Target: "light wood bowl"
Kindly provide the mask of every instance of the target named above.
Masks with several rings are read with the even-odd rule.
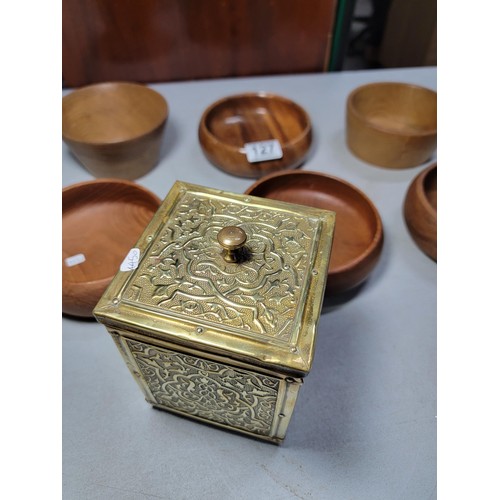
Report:
[[[113,179],[99,179],[65,187],[62,191],[62,312],[71,316],[84,317],[92,317],[93,309],[118,270],[123,260],[139,238],[160,205],[160,198],[132,181]],[[83,255],[86,260],[74,266],[70,263],[78,255]]]
[[[126,82],[107,82],[79,88],[62,98],[62,136],[69,149],[91,174],[97,177],[120,178],[134,180],[146,174],[158,163],[163,135],[168,115],[168,105],[162,95],[145,85]]]
[[[437,262],[437,163],[433,163],[415,177],[408,188],[404,203],[404,216],[406,224],[411,235],[418,247],[433,260]]]
[[[303,108],[291,100],[274,94],[260,92],[229,96],[215,102],[205,110],[200,120],[198,134],[201,147],[205,155],[211,163],[228,173],[237,176],[249,178],[259,178],[275,171],[298,168],[305,160],[312,142],[312,128],[310,118]],[[244,146],[247,143],[271,140],[279,140],[283,154],[282,159],[254,162],[248,161]]]
[[[381,218],[376,208],[369,198],[357,188],[344,180],[323,173],[310,171],[291,171],[271,174],[257,181],[246,190],[246,194],[330,210],[336,212],[336,224],[331,257],[329,264],[326,294],[338,294],[354,288],[366,280],[379,260],[383,245],[383,230]]]
[[[346,112],[346,142],[352,153],[364,161],[377,166],[391,168],[406,168],[420,165],[429,160],[436,148],[437,142],[437,93],[432,90],[412,84],[387,82],[381,82],[364,85],[353,90],[347,99]]]

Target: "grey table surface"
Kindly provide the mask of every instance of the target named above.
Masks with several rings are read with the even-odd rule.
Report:
[[[408,233],[402,214],[403,201],[410,181],[436,158],[418,167],[394,171],[368,165],[352,155],[345,145],[345,104],[348,93],[361,84],[376,81],[403,81],[436,89],[436,67],[425,67],[152,84],[169,102],[170,112],[159,165],[135,181],[163,198],[177,179],[242,194],[254,181],[228,175],[206,161],[197,139],[198,122],[204,109],[220,97],[247,91],[269,91],[289,97],[303,106],[311,116],[314,133],[313,151],[301,169],[325,172],[349,181],[367,194],[378,208],[384,225],[385,239],[381,260],[367,281],[356,292],[325,301],[319,323],[316,352],[312,370],[305,380],[283,445],[261,442],[149,407],[104,327],[95,322],[62,317],[62,458],[63,498],[68,499],[261,499],[280,500],[291,499],[427,499],[436,498],[436,264],[418,249]],[[62,187],[93,178],[62,145]]]

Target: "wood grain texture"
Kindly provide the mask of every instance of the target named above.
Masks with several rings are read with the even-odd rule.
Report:
[[[284,97],[264,92],[260,93],[248,93],[226,97],[214,103],[206,109],[200,120],[198,132],[199,142],[206,157],[216,166],[233,175],[251,178],[258,178],[278,170],[297,168],[304,162],[312,143],[312,128],[310,118],[304,109],[296,103]],[[270,140],[279,140],[284,156],[280,159],[252,163],[248,161],[244,148],[245,143]]]
[[[126,82],[108,82],[82,87],[64,96],[62,100],[62,138],[71,151],[90,173],[97,177],[109,177],[133,180],[145,175],[158,163],[162,139],[168,115],[168,104],[161,94],[144,85]]]
[[[437,147],[437,94],[432,90],[411,84],[395,82],[379,82],[364,85],[353,90],[348,97],[346,107],[346,142],[352,153],[364,161],[377,166],[392,168],[405,168],[417,166],[427,162]]]
[[[138,239],[157,210],[160,204],[160,199],[148,190],[130,181],[113,179],[101,179],[72,185],[62,189],[62,313],[80,317],[92,317],[92,310],[118,270],[122,261]],[[67,266],[66,259],[82,253],[86,260],[78,265]]]
[[[411,183],[407,191],[404,203],[404,218],[409,231],[413,239],[419,248],[433,260],[437,262],[437,163],[434,163],[418,174]]]
[[[64,83],[71,87],[106,81],[127,80],[147,83],[151,82],[255,75],[296,73],[326,71],[328,64],[337,0],[316,0],[313,5],[302,0],[152,0],[133,1],[129,0],[62,0],[62,67]]]
[[[336,224],[331,257],[329,264],[326,294],[338,294],[354,288],[367,279],[379,260],[383,245],[383,228],[380,216],[376,208],[369,198],[356,187],[341,179],[318,172],[308,171],[295,171],[291,172],[279,172],[258,180],[246,190],[247,194],[329,210],[336,212]]]

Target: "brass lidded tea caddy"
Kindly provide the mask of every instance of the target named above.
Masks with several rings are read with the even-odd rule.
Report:
[[[236,194],[177,181],[172,188],[94,309],[95,318],[106,327],[148,402],[155,407],[263,439],[278,443],[284,439],[303,378],[310,371],[314,353],[316,331],[323,300],[335,223],[333,212],[251,196]]]

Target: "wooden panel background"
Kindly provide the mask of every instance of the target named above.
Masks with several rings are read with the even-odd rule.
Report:
[[[64,85],[72,87],[103,81],[120,80],[151,82],[208,78],[326,71],[328,64],[337,0],[70,0],[62,0],[62,67]]]
[[[437,66],[437,0],[392,0],[388,14],[379,53],[379,60],[383,67],[404,67]]]

